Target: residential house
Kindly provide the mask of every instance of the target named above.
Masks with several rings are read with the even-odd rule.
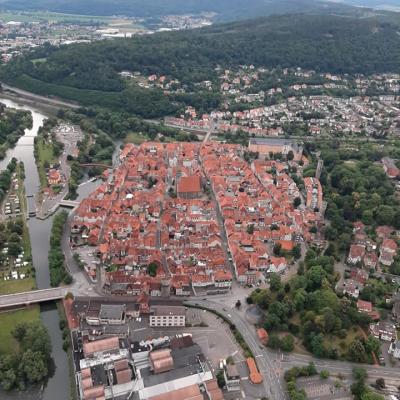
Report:
[[[377,338],[382,340],[385,341],[392,342],[396,340],[397,338],[397,332],[396,328],[394,324],[388,321],[380,321],[378,322],[370,325],[370,333]]]
[[[365,246],[361,245],[352,244],[350,248],[349,254],[347,260],[348,263],[354,265],[358,264],[362,262],[365,254]]]

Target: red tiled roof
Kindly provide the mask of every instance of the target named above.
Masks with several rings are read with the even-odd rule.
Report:
[[[196,193],[201,192],[201,181],[199,176],[195,175],[191,176],[185,177],[182,177],[180,180],[178,186],[178,193]]]

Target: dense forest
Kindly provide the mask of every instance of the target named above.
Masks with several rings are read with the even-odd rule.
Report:
[[[197,0],[117,0],[112,2],[108,0],[1,0],[0,4],[4,9],[25,11],[30,10],[48,11],[71,14],[110,16],[115,15],[122,15],[138,17],[158,17],[166,15],[199,14],[205,12],[216,13],[216,20],[223,21],[248,18],[265,15],[279,14],[299,12],[346,12],[351,8],[342,4],[328,3],[318,0]]]
[[[242,64],[271,67],[300,67],[335,73],[361,73],[398,72],[400,68],[400,53],[398,25],[383,18],[357,19],[323,15],[316,16],[299,15],[257,19],[252,21],[224,24],[188,31],[170,32],[124,39],[56,47],[44,46],[12,61],[1,69],[1,78],[14,85],[42,94],[55,95],[77,101],[86,106],[96,105],[128,111],[144,117],[155,117],[174,113],[182,104],[189,104],[200,100],[190,93],[166,96],[158,89],[143,89],[136,85],[129,85],[118,75],[122,70],[139,71],[144,75],[161,74],[178,79],[186,86],[205,80],[216,80],[218,75],[217,66],[228,67]],[[209,96],[208,103],[213,104],[219,99]],[[36,63],[37,58],[45,61]]]

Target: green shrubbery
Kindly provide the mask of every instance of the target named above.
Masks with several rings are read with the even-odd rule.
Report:
[[[68,284],[72,283],[72,277],[68,272],[65,267],[65,260],[61,245],[62,238],[64,226],[68,218],[68,214],[65,210],[55,215],[53,222],[50,239],[49,264],[50,276],[50,280],[51,286],[58,286],[61,282]]]

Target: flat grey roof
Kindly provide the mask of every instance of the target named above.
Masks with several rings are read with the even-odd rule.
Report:
[[[238,372],[237,368],[235,364],[227,364],[226,367],[226,372],[228,377],[234,379],[240,378],[240,374]]]
[[[199,371],[201,371],[201,367],[198,360],[205,360],[200,347],[196,343],[192,346],[174,350],[171,353],[174,363],[174,369],[163,373],[155,374],[148,367],[140,370],[145,387],[149,387],[195,374]]]
[[[101,319],[122,319],[126,308],[124,304],[102,304],[100,310],[100,314],[99,314]]]

